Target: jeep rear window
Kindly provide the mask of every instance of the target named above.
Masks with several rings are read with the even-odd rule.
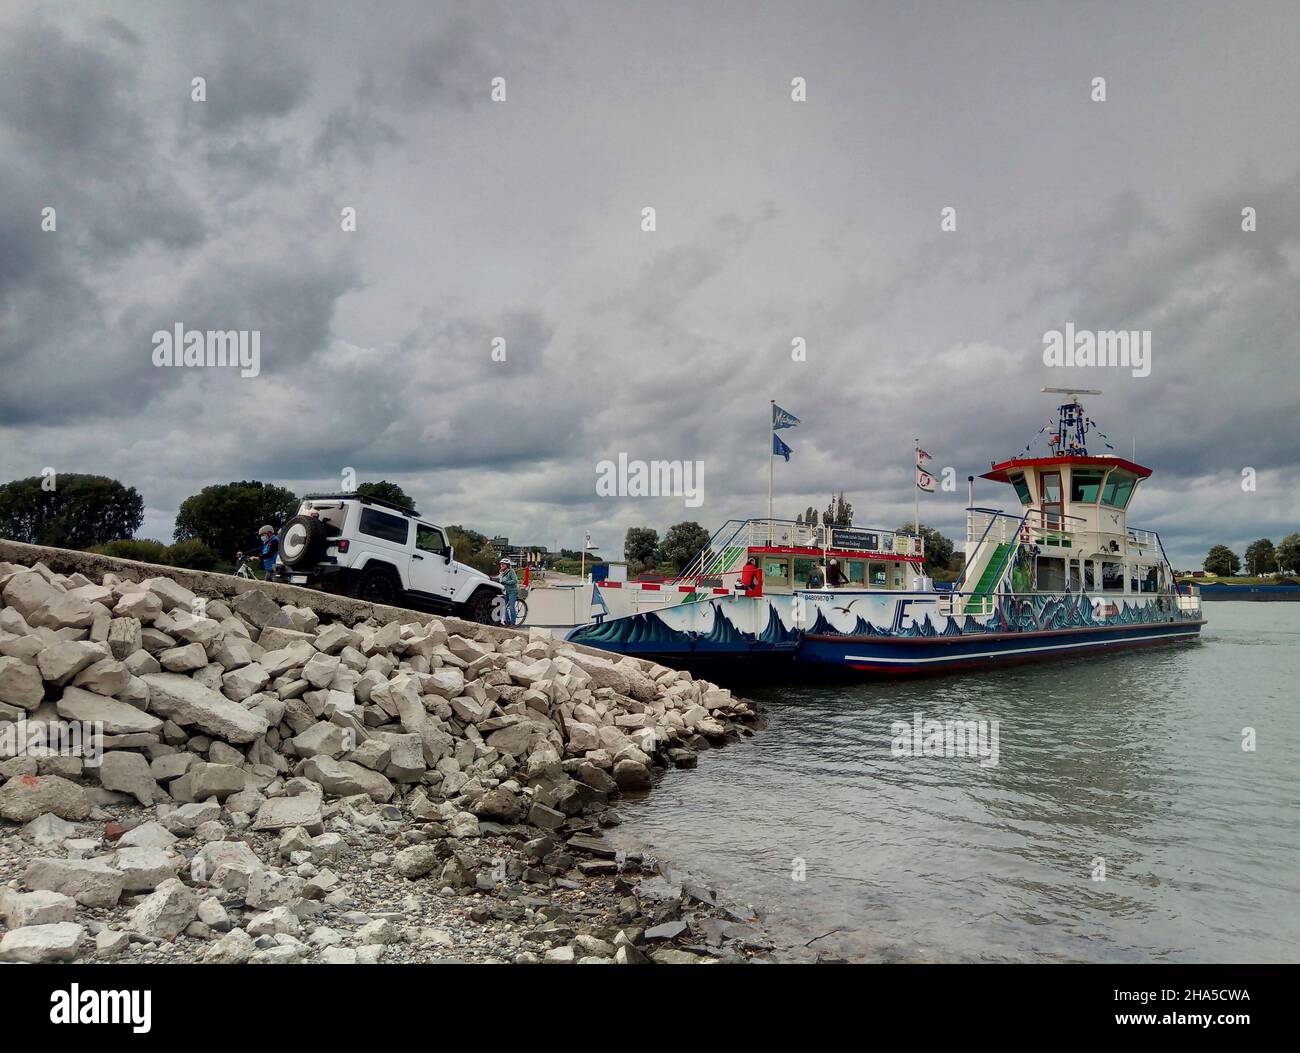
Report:
[[[366,508],[362,510],[359,526],[361,532],[380,539],[401,545],[406,545],[409,532],[409,522],[403,518],[370,508]]]

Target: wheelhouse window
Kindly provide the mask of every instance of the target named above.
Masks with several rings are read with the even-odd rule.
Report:
[[[1103,490],[1101,500],[1102,504],[1121,509],[1126,508],[1137,480],[1135,476],[1128,473],[1116,470],[1112,472]]]
[[[1102,590],[1109,592],[1124,592],[1124,564],[1117,562],[1103,562],[1101,566],[1102,570]]]
[[[1018,472],[1014,473],[1010,473],[1008,477],[1022,505],[1028,506],[1031,502],[1031,493],[1023,473]]]
[[[396,544],[406,545],[409,534],[409,521],[401,517],[383,512],[373,508],[364,508],[359,521],[359,531],[370,536]]]
[[[1096,504],[1102,485],[1102,481],[1105,473],[1101,470],[1075,468],[1071,473],[1071,501],[1092,504]]]
[[[765,585],[789,585],[789,563],[788,559],[768,558],[763,561],[763,573]]]

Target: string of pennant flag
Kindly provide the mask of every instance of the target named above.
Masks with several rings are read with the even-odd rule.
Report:
[[[779,430],[794,427],[802,423],[800,419],[772,402],[772,455],[782,456],[787,463],[793,450],[775,433]]]

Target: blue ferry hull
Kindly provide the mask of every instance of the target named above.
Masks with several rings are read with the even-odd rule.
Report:
[[[872,677],[900,677],[989,668],[1009,664],[1196,640],[1204,621],[1180,620],[1166,623],[1114,625],[1072,629],[924,637],[847,636],[810,634],[803,638],[797,653],[799,663],[842,670],[845,674]]]
[[[934,593],[801,593],[807,628],[801,627],[791,596],[729,597],[619,618],[577,628],[568,635],[568,640],[697,672],[721,682],[787,682],[815,677],[856,678],[903,677],[980,668],[1196,640],[1205,621],[1198,615],[1176,610],[1171,596],[1125,597],[1116,602],[1066,594],[1003,598],[985,614],[955,616],[941,612],[942,596]]]

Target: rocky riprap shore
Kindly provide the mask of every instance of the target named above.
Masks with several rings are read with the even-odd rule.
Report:
[[[746,959],[770,948],[750,910],[720,902],[712,891],[633,854],[615,853],[601,832],[619,821],[611,801],[650,789],[661,768],[694,766],[698,751],[750,733],[754,705],[682,672],[571,647],[538,630],[516,633],[434,618],[354,620],[276,601],[256,585],[228,599],[203,599],[168,576],[58,574],[39,564],[0,564],[0,961],[363,962],[465,961],[667,963]],[[52,733],[94,726],[100,738],[51,740]]]

